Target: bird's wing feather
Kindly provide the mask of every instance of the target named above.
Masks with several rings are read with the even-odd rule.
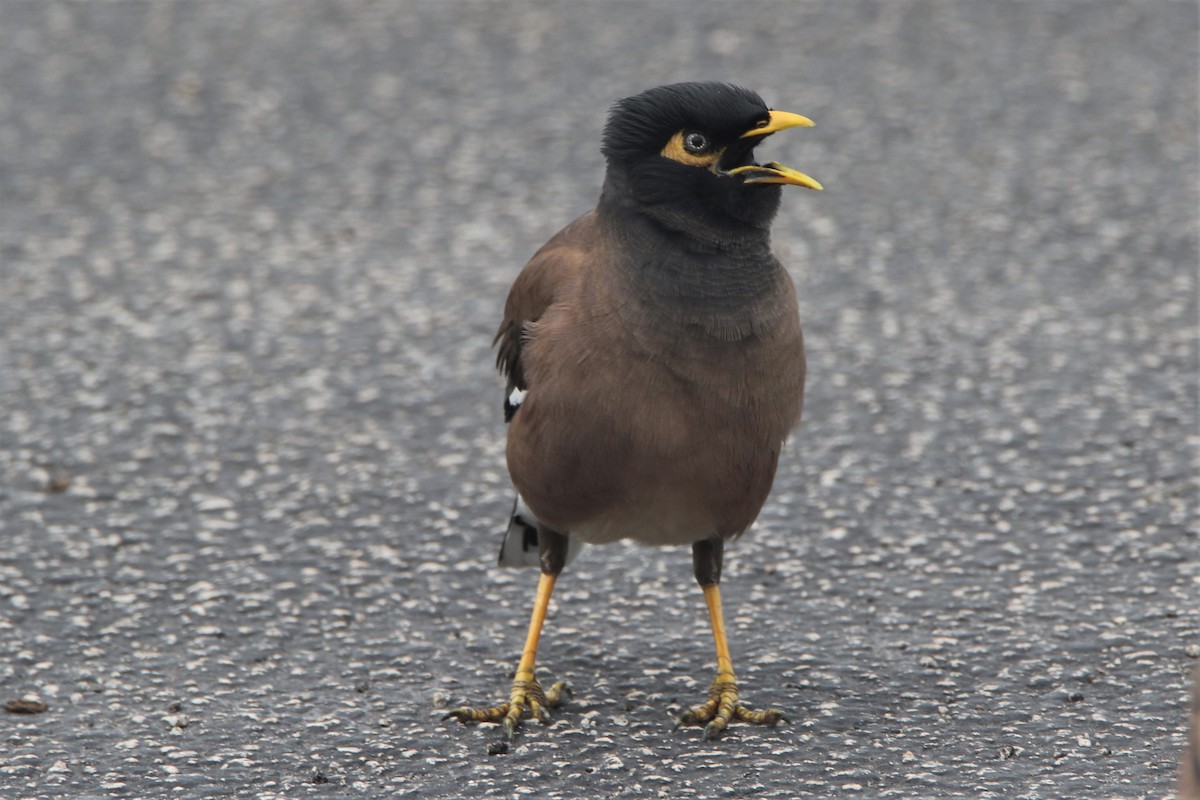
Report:
[[[595,227],[595,213],[589,212],[566,227],[538,250],[521,272],[509,292],[502,321],[493,343],[498,346],[497,367],[508,380],[509,385],[506,397],[515,389],[526,390],[528,386],[521,359],[524,346],[538,320],[566,285],[575,280],[586,264],[586,248],[580,246],[580,242],[586,242]]]
[[[497,366],[508,382],[505,397],[505,420],[510,423],[528,388],[522,357],[526,343],[534,334],[536,324],[549,307],[558,301],[586,266],[588,249],[595,227],[595,216],[593,211],[574,221],[538,250],[521,272],[509,292],[503,320],[492,344],[498,345]],[[518,495],[502,542],[498,561],[501,567],[539,566],[538,521]],[[568,534],[567,565],[572,562],[582,547],[583,541]]]

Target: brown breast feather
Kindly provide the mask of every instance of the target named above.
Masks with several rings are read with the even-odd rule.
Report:
[[[499,364],[512,384],[529,392],[509,427],[507,461],[514,484],[542,523],[594,542],[629,537],[657,544],[682,544],[716,535],[738,536],[754,521],[769,491],[783,440],[800,419],[804,374],[804,358],[794,287],[781,267],[777,289],[759,301],[753,315],[758,333],[734,342],[704,335],[692,325],[673,324],[669,314],[637,293],[615,261],[616,246],[592,211],[567,227],[536,254],[512,286],[499,334]]]

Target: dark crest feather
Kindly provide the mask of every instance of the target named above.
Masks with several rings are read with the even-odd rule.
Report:
[[[743,134],[768,117],[769,109],[757,93],[734,85],[714,82],[691,82],[658,87],[615,103],[605,128],[602,149],[608,163],[604,200],[619,203],[631,199],[639,212],[650,215],[666,227],[696,239],[729,242],[736,238],[765,236],[780,203],[779,185],[748,185],[739,180],[660,156],[665,145],[680,130],[696,130],[709,136],[714,146],[736,154],[741,163],[752,163],[753,149],[762,139],[739,143]]]
[[[657,154],[669,137],[679,130],[691,128],[700,129],[722,140],[735,139],[768,112],[767,106],[757,93],[734,85],[716,82],[690,82],[661,86],[619,101],[613,106],[604,130],[602,152],[609,161],[629,160]]]

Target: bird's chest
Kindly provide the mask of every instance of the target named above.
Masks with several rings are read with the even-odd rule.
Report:
[[[534,382],[557,407],[568,409],[576,430],[596,429],[598,437],[615,438],[640,451],[686,457],[707,444],[708,450],[730,460],[743,451],[752,452],[766,442],[779,442],[798,421],[804,377],[804,356],[798,321],[789,318],[760,335],[723,340],[691,322],[633,326],[613,315],[575,326],[548,341],[546,363],[558,364],[558,371],[543,382]]]
[[[740,533],[753,519],[769,490],[782,441],[799,420],[804,377],[803,345],[792,293],[785,294],[769,317],[752,315],[751,335],[714,335],[712,328],[662,308],[613,303],[598,295],[552,307],[533,330],[524,355],[530,390],[509,431],[509,468],[518,488],[540,518],[593,542],[623,536],[659,543],[690,541],[712,535]]]
[[[578,496],[594,494],[603,499],[571,526],[571,531],[594,544],[626,537],[653,544],[681,544],[714,535],[732,535],[745,530],[756,515],[770,487],[782,441],[798,419],[804,369],[797,345],[741,343],[741,347],[711,346],[706,343],[660,343],[639,353],[628,340],[620,371],[609,367],[602,352],[580,359],[571,397],[562,399],[564,406],[574,409],[561,433],[547,433],[545,453],[553,453],[550,460],[579,466]]]

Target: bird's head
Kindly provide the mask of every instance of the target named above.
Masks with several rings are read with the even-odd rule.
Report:
[[[607,160],[610,179],[615,173],[636,202],[672,219],[693,222],[722,229],[733,227],[767,228],[777,211],[781,185],[794,185],[817,190],[823,188],[815,179],[775,162],[757,164],[753,151],[766,137],[785,128],[810,126],[814,123],[801,115],[769,109],[756,92],[724,83],[700,82],[661,86],[615,103],[605,126],[602,150]]]

